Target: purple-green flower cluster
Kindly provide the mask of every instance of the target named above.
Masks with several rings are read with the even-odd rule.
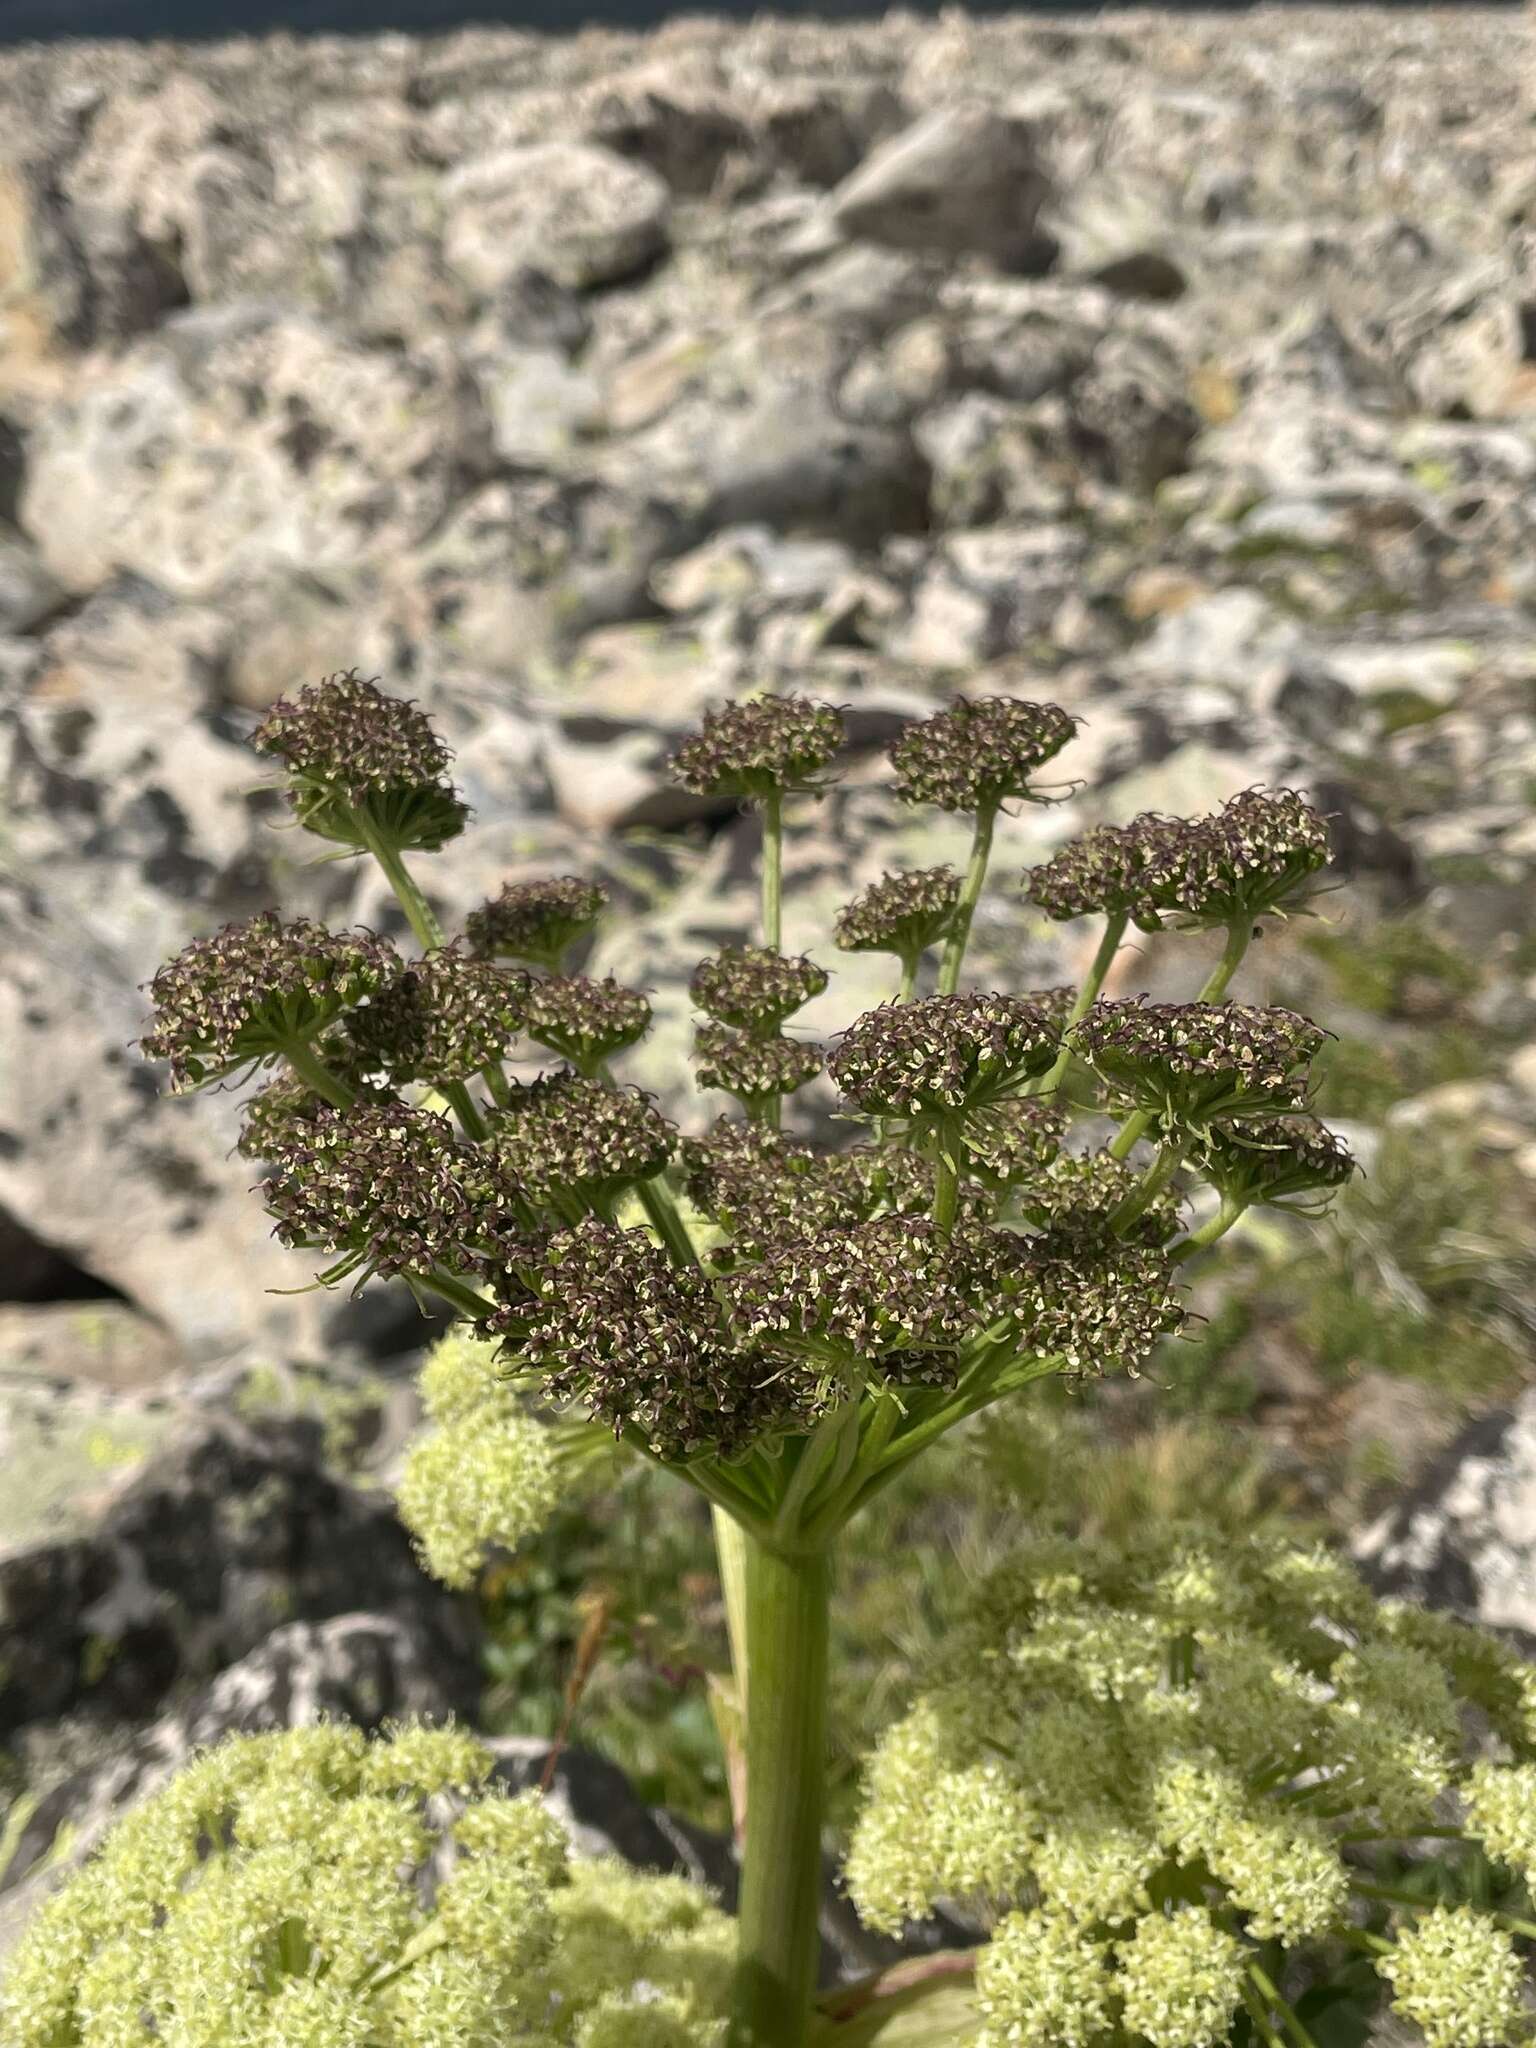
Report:
[[[699,795],[761,799],[774,794],[814,791],[842,745],[845,725],[837,708],[795,696],[765,696],[706,711],[700,730],[685,741],[672,758],[673,774],[684,787]]]
[[[993,808],[1010,799],[1036,799],[1036,773],[1066,745],[1077,729],[1077,721],[1056,705],[998,697],[973,700],[959,699],[947,710],[905,727],[890,747],[894,794],[909,804],[930,804],[949,812],[979,813]]]
[[[699,1268],[680,1268],[643,1232],[589,1218],[547,1240],[537,1262],[502,1280],[499,1304],[486,1327],[502,1338],[505,1363],[537,1378],[547,1399],[578,1404],[617,1434],[633,1429],[656,1456],[682,1460],[709,1450],[728,1455],[793,1418],[797,1387],[752,1346],[739,1343],[724,1321],[711,1283]]]
[[[769,948],[736,945],[700,962],[693,975],[689,989],[694,1005],[719,1022],[757,1037],[771,1036],[790,1015],[824,992],[829,982],[826,971],[804,956],[787,956]]]
[[[296,817],[307,830],[361,850],[369,848],[371,835],[391,850],[436,850],[463,830],[468,812],[446,777],[451,756],[424,714],[409,702],[388,696],[350,670],[275,702],[252,736],[252,746],[282,763]]]
[[[602,885],[575,877],[555,877],[505,884],[497,896],[488,900],[466,918],[465,933],[472,949],[479,957],[516,959],[557,972],[570,948],[594,926],[607,906],[608,896]]]
[[[192,942],[156,973],[148,988],[155,1015],[139,1043],[145,1058],[168,1061],[175,1088],[195,1088],[213,1080],[235,1076],[311,1042],[354,1005],[365,1002],[397,976],[400,962],[391,947],[366,932],[333,933],[303,917],[284,922],[271,911]]]
[[[1026,895],[1050,917],[1060,920],[1096,913],[1126,917],[1148,932],[1170,925],[1194,928],[1230,925],[1304,907],[1330,852],[1326,821],[1296,790],[1255,788],[1231,798],[1218,813],[1190,820],[1145,813],[1124,826],[1098,825],[1072,841],[1026,877]]]
[[[702,1136],[681,1138],[653,1100],[609,1071],[652,1025],[649,998],[614,979],[565,971],[608,900],[601,886],[567,874],[506,883],[446,943],[401,859],[449,817],[448,754],[421,711],[347,672],[277,704],[257,740],[283,767],[305,823],[376,852],[425,951],[411,959],[376,937],[267,913],[193,943],[155,977],[145,1053],[168,1061],[178,1087],[273,1069],[246,1109],[239,1149],[267,1169],[263,1192],[279,1239],[325,1259],[324,1280],[401,1276],[481,1326],[549,1403],[575,1405],[669,1461],[770,1459],[735,1491],[723,1468],[703,1488],[737,1506],[782,1484],[770,1447],[850,1400],[914,1390],[881,1420],[887,1463],[936,1402],[983,1403],[1018,1370],[1135,1370],[1181,1314],[1169,1256],[1181,1228],[1180,1164],[1220,1194],[1223,1227],[1253,1201],[1298,1202],[1332,1193],[1352,1171],[1345,1149],[1305,1113],[1319,1028],[1283,1009],[1097,1000],[1100,985],[1005,992],[957,987],[996,810],[1040,795],[1039,775],[1077,729],[1059,707],[1003,697],[960,699],[903,729],[889,751],[897,797],[975,816],[976,841],[965,882],[947,866],[884,874],[837,914],[839,952],[889,952],[901,962],[901,994],[852,1021],[829,1050],[784,1034],[787,1021],[831,986],[827,969],[780,944],[783,806],[822,788],[845,737],[832,705],[772,694],[712,709],[676,752],[675,774],[693,792],[759,803],[766,819],[762,939],[724,945],[692,973],[694,1079],[744,1106]],[[1144,924],[1227,923],[1304,902],[1327,850],[1324,823],[1298,792],[1253,790],[1192,822],[1151,816],[1087,833],[1029,876],[1029,893],[1052,916],[1100,913]],[[825,1069],[864,1140],[782,1132],[780,1118],[822,1113],[793,1099]],[[1143,1120],[1113,1147],[1084,1154],[1066,1142],[1085,1077],[1115,1113]],[[1122,1156],[1145,1126],[1179,1144],[1146,1171]],[[939,995],[909,1000],[920,954],[942,941]],[[519,1065],[532,1046],[565,1063],[531,1076]]]
[[[1072,1047],[1104,1084],[1112,1099],[1155,1116],[1166,1126],[1202,1131],[1214,1122],[1272,1113],[1301,1112],[1307,1107],[1311,1062],[1328,1035],[1304,1017],[1281,1007],[1252,1007],[1229,1003],[1159,1004],[1130,1000],[1095,1004],[1071,1032]]]
[[[1061,1041],[1047,1013],[1025,998],[993,993],[944,995],[880,1008],[867,1013],[844,1033],[828,1064],[831,1077],[852,1107],[870,1115],[907,1118],[941,1117],[986,1108],[1053,1064]]]

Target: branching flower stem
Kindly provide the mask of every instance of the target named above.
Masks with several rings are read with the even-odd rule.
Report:
[[[1079,989],[1069,1012],[1064,1029],[1068,1030],[1084,1016],[1098,998],[1124,937],[1128,921],[1127,913],[1120,912],[1109,918],[1088,975]],[[1042,1075],[1019,1090],[1022,1095],[1049,1095],[1059,1088],[1070,1066],[1072,1056],[1069,1048],[1064,1045],[1053,1065]]]
[[[1217,1002],[1223,997],[1245,955],[1253,935],[1251,920],[1243,919],[1228,926],[1226,943],[1222,956],[1195,998],[1198,1002]],[[1138,1111],[1126,1121],[1108,1147],[1111,1157],[1124,1161],[1154,1120],[1150,1111]]]
[[[937,984],[937,994],[953,994],[957,990],[975,912],[984,884],[990,857],[994,827],[999,805],[994,800],[982,806],[976,813],[971,851],[965,878],[946,942]]]
[[[445,936],[437,917],[405,865],[399,850],[382,837],[364,811],[355,808],[352,813],[360,838],[381,869],[424,952],[441,950]],[[479,1142],[489,1137],[489,1128],[462,1080],[440,1083],[440,1092],[450,1104],[467,1136]],[[487,1073],[488,1084],[496,1091]]]
[[[1170,1138],[1160,1146],[1155,1158],[1135,1187],[1130,1190],[1110,1215],[1107,1226],[1115,1235],[1123,1237],[1170,1182],[1180,1163],[1185,1149],[1183,1143]]]
[[[1227,1233],[1246,1212],[1247,1204],[1224,1199],[1217,1211],[1207,1222],[1188,1234],[1185,1239],[1168,1253],[1169,1261],[1177,1266],[1195,1256]]]

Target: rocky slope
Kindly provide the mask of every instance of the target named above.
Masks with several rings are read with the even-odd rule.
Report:
[[[950,854],[948,828],[886,813],[876,748],[896,720],[965,687],[1052,693],[1084,717],[1073,800],[1010,829],[1004,867],[1101,815],[1211,803],[1258,778],[1301,781],[1332,800],[1353,870],[1420,885],[1450,861],[1510,902],[1535,863],[1536,198],[1517,15],[1457,10],[974,20],[680,22],[653,35],[516,33],[17,50],[0,58],[1,437],[0,736],[7,766],[0,971],[0,1201],[18,1224],[208,1358],[260,1334],[303,1349],[361,1329],[351,1309],[266,1291],[305,1277],[272,1245],[230,1146],[233,1104],[164,1102],[131,1053],[142,979],[186,936],[273,900],[386,920],[374,884],[276,837],[242,733],[280,688],[353,663],[426,700],[457,744],[478,829],[430,879],[453,914],[508,870],[593,866],[657,918],[644,938],[627,921],[603,963],[654,985],[664,1026],[638,1077],[666,1084],[676,1067],[679,966],[733,921],[742,836],[671,790],[660,767],[669,735],[721,692],[769,680],[847,703],[861,749],[851,784],[795,844],[805,912],[818,916],[887,859]],[[1046,976],[1066,966],[1058,936],[1001,918],[985,934]],[[840,1022],[868,991],[843,973],[813,1022]]]

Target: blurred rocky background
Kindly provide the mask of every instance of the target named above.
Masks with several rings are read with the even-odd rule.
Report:
[[[829,1032],[890,992],[881,968],[824,946],[832,909],[884,867],[955,859],[961,829],[888,802],[881,749],[900,722],[967,692],[1053,697],[1082,719],[1057,804],[1005,821],[975,955],[976,980],[1035,987],[1074,977],[1094,936],[1042,924],[1017,899],[1017,871],[1093,820],[1208,808],[1255,782],[1301,786],[1333,816],[1342,885],[1316,921],[1266,935],[1241,992],[1307,1007],[1334,1028],[1320,1103],[1369,1170],[1326,1226],[1254,1224],[1198,1280],[1194,1331],[1147,1381],[1021,1419],[986,1507],[937,1478],[892,1504],[882,1538],[921,1558],[921,1599],[854,1570],[845,1606],[846,1742],[900,1692],[905,1657],[993,1526],[1018,1517],[1031,1431],[1086,1519],[1181,1495],[1199,1472],[1347,1535],[1392,1586],[1536,1636],[1536,614],[1536,117],[1519,14],[1453,9],[679,22],[644,36],[605,31],[35,47],[0,54],[0,1738],[12,1746],[0,1866],[31,1883],[55,1825],[217,1725],[455,1707],[534,1747],[555,1731],[572,1644],[597,1611],[609,1646],[576,1733],[630,1770],[642,1798],[718,1824],[724,1796],[701,1669],[719,1650],[704,1531],[661,1525],[642,1474],[595,1527],[579,1513],[465,1604],[422,1581],[388,1501],[424,1329],[410,1300],[303,1292],[309,1267],[270,1242],[228,1095],[173,1102],[135,1055],[143,981],[189,937],[271,904],[398,929],[375,878],[298,841],[243,738],[283,689],[355,665],[439,718],[476,821],[419,876],[450,924],[506,877],[580,870],[606,881],[618,910],[590,965],[648,988],[659,1023],[626,1072],[680,1108],[692,962],[748,925],[753,827],[669,783],[665,756],[708,701],[768,683],[848,707],[847,779],[791,825],[788,939],[838,971],[807,1021]],[[1201,940],[1123,956],[1117,987],[1188,994],[1208,964]]]

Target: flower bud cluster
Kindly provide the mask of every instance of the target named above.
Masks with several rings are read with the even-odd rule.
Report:
[[[1015,1184],[1014,1207],[1025,1221],[1062,1239],[1105,1233],[1112,1216],[1136,1189],[1142,1177],[1136,1168],[1101,1149],[1084,1154],[1059,1153],[1038,1169],[1022,1173]],[[1125,1234],[1130,1242],[1151,1246],[1166,1245],[1179,1227],[1180,1207],[1177,1195],[1169,1188],[1156,1195]]]
[[[1217,814],[1184,820],[1145,813],[1124,826],[1100,825],[1077,837],[1026,877],[1026,896],[1053,919],[1063,920],[1095,912],[1129,917],[1142,929],[1153,932],[1168,924],[1194,928],[1230,925],[1303,907],[1330,852],[1324,818],[1295,790],[1255,788],[1231,798]]]
[[[346,1030],[351,1068],[364,1073],[382,1073],[396,1088],[420,1081],[438,1085],[466,1080],[484,1068],[501,1063],[523,1029],[530,984],[525,974],[468,957],[452,945],[403,966],[348,1018]]]
[[[646,1234],[589,1218],[556,1235],[501,1286],[501,1304],[486,1327],[504,1339],[504,1359],[518,1370],[539,1376],[544,1392],[556,1402],[578,1402],[618,1434],[633,1428],[658,1457],[680,1460],[708,1450],[730,1455],[784,1420],[794,1409],[796,1391],[757,1351],[738,1342],[724,1324],[709,1281],[699,1269],[679,1269]]]
[[[1066,745],[1077,729],[1077,721],[1058,706],[998,697],[973,700],[959,698],[948,710],[906,726],[889,748],[896,796],[911,804],[931,804],[950,812],[974,813],[989,810],[1010,799],[1036,799],[1033,779],[1037,771]]]
[[[700,1087],[723,1089],[750,1106],[803,1088],[821,1072],[825,1058],[821,1046],[780,1036],[759,1037],[713,1022],[700,1026],[695,1037],[694,1069]]]
[[[1218,1003],[1158,1004],[1135,1000],[1096,1003],[1069,1034],[1073,1048],[1103,1082],[1113,1100],[1147,1112],[1168,1126],[1183,1125],[1198,1131],[1215,1122],[1271,1113],[1297,1112],[1306,1109],[1309,1065],[1328,1035],[1305,1018],[1281,1008]]]
[[[1035,1238],[1007,1238],[1010,1254],[1001,1269],[999,1311],[1009,1311],[1021,1348],[1041,1357],[1061,1356],[1070,1376],[1118,1371],[1134,1375],[1164,1336],[1179,1330],[1185,1314],[1169,1262],[1147,1237],[1125,1242],[1070,1223]]]
[[[457,1330],[439,1342],[426,1361],[419,1384],[429,1427],[410,1441],[396,1489],[396,1505],[427,1572],[456,1590],[471,1588],[491,1546],[513,1549],[548,1523],[560,1500],[560,1485],[551,1432],[528,1417],[495,1369],[495,1346]]]
[[[473,952],[481,958],[512,958],[558,972],[568,949],[596,923],[609,901],[603,886],[577,877],[557,877],[505,884],[496,898],[488,900],[466,918],[465,933]]]
[[[42,1905],[9,1961],[0,1998],[0,2031],[10,2048],[106,2048],[152,2038],[203,2048],[262,2042],[298,2048],[401,2048],[414,2043],[469,2044],[512,2038],[567,2048],[657,2039],[672,2048],[720,2048],[732,1927],[702,1891],[677,1878],[638,1875],[613,1860],[572,1861],[564,1826],[535,1793],[509,1795],[494,1778],[492,1753],[462,1731],[407,1725],[370,1741],[354,1728],[326,1725],[228,1738],[201,1754],[114,1824],[93,1856]],[[647,2034],[647,2014],[667,2020],[668,2031]]]
[[[769,948],[745,945],[728,948],[698,964],[690,983],[690,995],[695,1006],[720,1023],[759,1038],[771,1037],[789,1016],[826,990],[828,973],[805,956],[787,956]]]
[[[951,867],[941,866],[898,874],[886,873],[836,913],[835,942],[839,950],[887,952],[911,961],[946,935],[960,898],[961,880]]]
[[[279,698],[251,737],[256,750],[281,760],[287,772],[291,799],[300,824],[321,836],[359,848],[366,847],[370,830],[392,849],[436,849],[462,831],[468,811],[446,778],[450,752],[434,733],[428,718],[409,701],[386,696],[354,670],[335,675],[301,690],[295,699]]]
[[[284,1052],[294,1043],[308,1044],[347,1010],[367,1000],[399,971],[394,949],[364,932],[333,933],[304,917],[285,922],[269,911],[194,941],[158,971],[148,986],[155,1014],[139,1045],[145,1058],[170,1062],[173,1086],[180,1091],[239,1074]]]
[[[828,1153],[770,1130],[721,1118],[703,1138],[683,1140],[689,1199],[727,1234],[729,1244],[713,1255],[720,1263],[765,1260],[775,1249],[829,1230],[848,1229],[882,1214],[928,1216],[934,1204],[935,1170],[930,1162],[910,1150],[862,1146]],[[996,1205],[985,1188],[969,1180],[960,1188],[959,1215],[964,1222],[989,1221]]]
[[[1043,1011],[1024,998],[1000,994],[954,994],[880,1008],[865,1014],[844,1033],[828,1064],[832,1079],[852,1106],[867,1114],[908,1118],[939,1118],[977,1110],[998,1100],[1053,1063],[1061,1041]]]
[[[1536,1729],[1515,1744],[1515,1762],[1476,1761],[1461,1732],[1465,1707],[1495,1708],[1519,1657],[1460,1625],[1376,1599],[1342,1559],[1264,1535],[1242,1542],[1192,1526],[1162,1525],[1117,1543],[1042,1538],[999,1567],[958,1622],[925,1691],[874,1754],[847,1867],[848,1886],[865,1920],[890,1931],[947,1899],[963,1902],[995,1926],[977,1967],[985,2041],[1091,2048],[1120,2031],[1163,2048],[1217,2048],[1246,2006],[1255,1963],[1282,1977],[1264,1945],[1281,1946],[1287,1983],[1327,1969],[1331,1944],[1363,1918],[1353,1888],[1373,1875],[1350,1841],[1386,1828],[1411,1861],[1415,1837],[1445,1821],[1447,1794],[1465,1794],[1468,1832],[1520,1870],[1536,1849],[1530,1820]],[[1483,1908],[1413,1905],[1411,1882],[1376,1968],[1377,2003],[1418,2026],[1434,2048],[1484,2048],[1521,2039],[1522,1968],[1507,1934]],[[1458,1697],[1447,1686],[1441,1651],[1474,1680]],[[1427,1626],[1435,1653],[1414,1645]]]
[[[969,1118],[966,1127],[967,1154],[973,1170],[989,1183],[1005,1188],[1033,1183],[1058,1155],[1068,1120],[1065,1110],[1044,1097],[1013,1096],[1005,1098]]]
[[[383,1276],[426,1271],[439,1264],[457,1272],[480,1272],[496,1267],[516,1236],[522,1194],[492,1153],[459,1139],[446,1117],[404,1103],[359,1101],[345,1111],[328,1108],[314,1117],[307,1141],[286,1146],[262,1192],[279,1240],[290,1247],[317,1249],[343,1262],[340,1271]]]
[[[672,759],[675,778],[694,794],[759,800],[774,793],[813,791],[843,743],[843,715],[834,707],[796,696],[766,696],[705,711],[701,730],[684,741]]]
[[[960,1229],[946,1236],[927,1217],[889,1216],[849,1227],[829,1229],[773,1252],[759,1264],[740,1267],[723,1282],[730,1320],[753,1343],[791,1353],[880,1366],[897,1379],[910,1376],[941,1381],[953,1372],[945,1360],[992,1319],[996,1297],[995,1274],[999,1251],[992,1232]]]
[[[244,1159],[274,1162],[314,1142],[317,1123],[328,1111],[334,1113],[333,1105],[317,1094],[292,1070],[280,1071],[243,1104],[241,1132],[236,1149]],[[316,1051],[328,1070],[369,1102],[381,1106],[396,1100],[388,1091],[362,1083],[350,1065],[352,1050],[343,1033],[333,1032],[319,1042]]]
[[[600,980],[580,976],[564,977],[551,976],[528,984],[522,1020],[528,1036],[569,1062],[579,1072],[590,1075],[613,1056],[638,1042],[650,1027],[652,1008],[643,993],[619,985],[611,976]]]
[[[1327,1198],[1354,1177],[1357,1165],[1344,1142],[1314,1118],[1303,1116],[1255,1116],[1210,1126],[1200,1155],[1203,1174],[1223,1198],[1233,1204],[1290,1204],[1308,1196]]]
[[[512,1091],[511,1100],[491,1115],[491,1148],[507,1175],[536,1207],[558,1210],[563,1203],[605,1208],[624,1190],[663,1171],[673,1152],[676,1132],[644,1092],[565,1072],[543,1076]]]

